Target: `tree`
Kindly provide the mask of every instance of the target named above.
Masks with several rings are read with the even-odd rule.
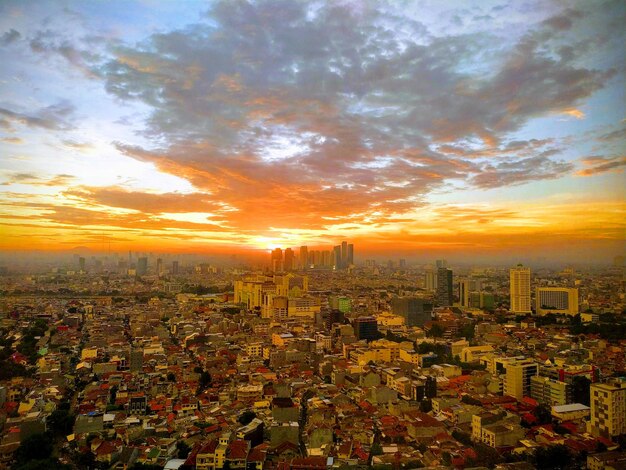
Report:
[[[442,337],[445,331],[445,330],[441,325],[434,323],[431,327],[428,332],[428,336],[431,337],[436,337],[434,338]]]
[[[206,388],[210,384],[212,380],[211,376],[208,372],[204,371],[202,371],[199,378],[199,385],[201,389],[202,389]]]
[[[539,404],[534,411],[534,415],[535,415],[537,419],[539,424],[547,424],[551,423],[552,419],[551,410],[549,406],[544,404]]]
[[[15,453],[16,467],[21,466],[33,460],[47,460],[51,455],[53,450],[52,441],[49,436],[42,433],[40,434],[35,434],[23,440]]]
[[[238,421],[241,424],[245,426],[245,425],[249,424],[252,420],[256,418],[256,414],[252,411],[250,410],[246,410],[239,416]]]
[[[553,445],[555,446],[541,447],[536,450],[533,458],[533,462],[537,469],[567,469],[572,463],[572,455],[566,446],[562,445]]]
[[[51,431],[57,435],[61,436],[65,436],[71,433],[75,421],[75,417],[66,409],[58,409],[51,413],[51,414],[47,421]]]
[[[180,459],[185,459],[188,457],[190,450],[191,452],[191,447],[183,440],[179,440],[176,445],[177,449],[177,457]]]
[[[176,382],[176,377],[174,373],[170,372],[167,375],[167,380],[171,382]]]

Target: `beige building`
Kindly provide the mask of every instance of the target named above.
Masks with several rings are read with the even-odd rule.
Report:
[[[526,359],[522,360],[516,360],[507,363],[504,384],[504,394],[515,397],[519,400],[526,396],[530,396],[531,390],[531,379],[538,374],[539,364],[531,360]]]
[[[556,287],[542,287],[536,289],[536,312],[540,315],[544,315],[549,313],[573,315],[577,315],[579,310],[578,293],[578,288]]]
[[[519,264],[517,267],[510,269],[510,311],[516,313],[531,313],[531,289],[530,284],[531,274],[530,269]]]
[[[543,404],[547,404],[552,406],[565,405],[567,402],[567,392],[568,384],[548,377],[538,376],[533,376],[531,379],[531,392],[530,396],[534,399]]]
[[[589,430],[595,436],[603,436],[609,438],[626,433],[626,380],[621,380],[617,379],[611,382],[592,384],[590,389],[591,401],[591,418],[589,422]]]

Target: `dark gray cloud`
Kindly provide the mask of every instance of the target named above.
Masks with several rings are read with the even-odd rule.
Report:
[[[254,2],[216,2],[202,22],[174,31],[157,33],[136,44],[109,42],[108,59],[47,30],[30,40],[32,51],[58,54],[93,77],[101,79],[108,92],[123,101],[138,101],[151,108],[144,133],[155,145],[150,149],[119,143],[118,148],[133,158],[154,163],[159,169],[186,178],[216,201],[238,209],[227,217],[238,224],[262,223],[251,215],[257,207],[267,207],[278,220],[290,217],[286,208],[296,204],[309,214],[311,226],[328,214],[377,214],[381,219],[418,205],[426,194],[453,178],[484,188],[559,177],[573,170],[572,164],[552,159],[562,150],[553,141],[510,141],[510,136],[534,118],[572,109],[606,85],[616,71],[591,69],[577,62],[587,50],[572,46],[565,37],[586,14],[578,10],[566,10],[530,28],[528,33],[511,43],[501,44],[497,37],[484,33],[435,36],[421,23],[393,11],[383,3],[313,3],[277,0]]]
[[[562,161],[553,161],[543,154],[539,156],[517,160],[504,162],[494,165],[489,164],[484,167],[481,172],[471,178],[471,182],[478,187],[483,188],[491,188],[503,186],[510,186],[522,184],[531,180],[537,180],[554,179],[571,172],[574,166],[570,163]]]
[[[4,46],[8,45],[17,41],[21,38],[21,34],[16,30],[14,29],[10,29],[10,30],[6,32],[0,36],[0,46]]]
[[[582,176],[591,176],[612,171],[623,171],[623,167],[626,166],[626,156],[613,156],[609,157],[599,156],[591,156],[580,159],[585,167],[576,174]]]
[[[61,101],[57,103],[40,109],[33,113],[19,112],[11,110],[5,107],[0,107],[0,126],[10,130],[12,129],[14,124],[18,124],[50,130],[68,130],[74,127],[72,121],[75,106],[71,103],[67,101]]]

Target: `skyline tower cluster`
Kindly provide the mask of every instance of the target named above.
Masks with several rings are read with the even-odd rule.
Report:
[[[292,248],[283,249],[278,247],[272,250],[270,256],[270,271],[275,272],[314,269],[323,269],[344,270],[349,268],[354,265],[354,244],[344,241],[339,245],[334,246],[332,250],[309,250],[307,246],[300,246],[298,257]]]

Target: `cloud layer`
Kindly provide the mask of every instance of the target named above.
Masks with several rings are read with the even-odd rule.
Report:
[[[600,12],[582,3],[571,8],[545,7],[545,15],[523,16],[507,29],[503,22],[536,8],[529,4],[517,10],[508,5],[444,12],[451,22],[444,24],[415,7],[402,10],[393,2],[294,2],[290,0],[246,1],[216,1],[196,22],[173,28],[163,27],[132,40],[110,30],[90,31],[85,13],[59,12],[77,25],[75,31],[62,31],[52,18],[30,33],[13,27],[0,34],[0,47],[25,50],[44,61],[59,60],[92,87],[100,87],[115,104],[137,112],[138,119],[116,119],[115,124],[133,122],[131,133],[109,140],[110,150],[190,182],[192,190],[186,195],[164,187],[156,191],[84,183],[61,170],[45,176],[14,169],[6,174],[4,185],[21,184],[63,188],[45,212],[47,221],[87,224],[92,211],[110,208],[110,216],[97,218],[93,224],[151,230],[169,229],[225,233],[244,244],[273,232],[305,231],[320,240],[361,230],[402,232],[420,212],[429,209],[433,197],[447,192],[474,193],[554,181],[574,175],[587,176],[607,174],[623,168],[624,130],[603,121],[591,131],[597,145],[611,145],[611,152],[581,155],[571,150],[582,143],[579,135],[533,129],[540,120],[569,120],[571,130],[592,120],[588,102],[623,80],[622,64],[595,60],[599,51],[613,51],[621,30],[619,18],[625,8],[618,2],[606,2]],[[29,110],[0,99],[0,127],[15,136],[3,138],[4,143],[21,143],[20,129],[54,133],[64,149],[89,155],[98,147],[76,131],[81,124],[76,105],[62,97]],[[488,213],[478,218],[488,225],[494,218]]]

